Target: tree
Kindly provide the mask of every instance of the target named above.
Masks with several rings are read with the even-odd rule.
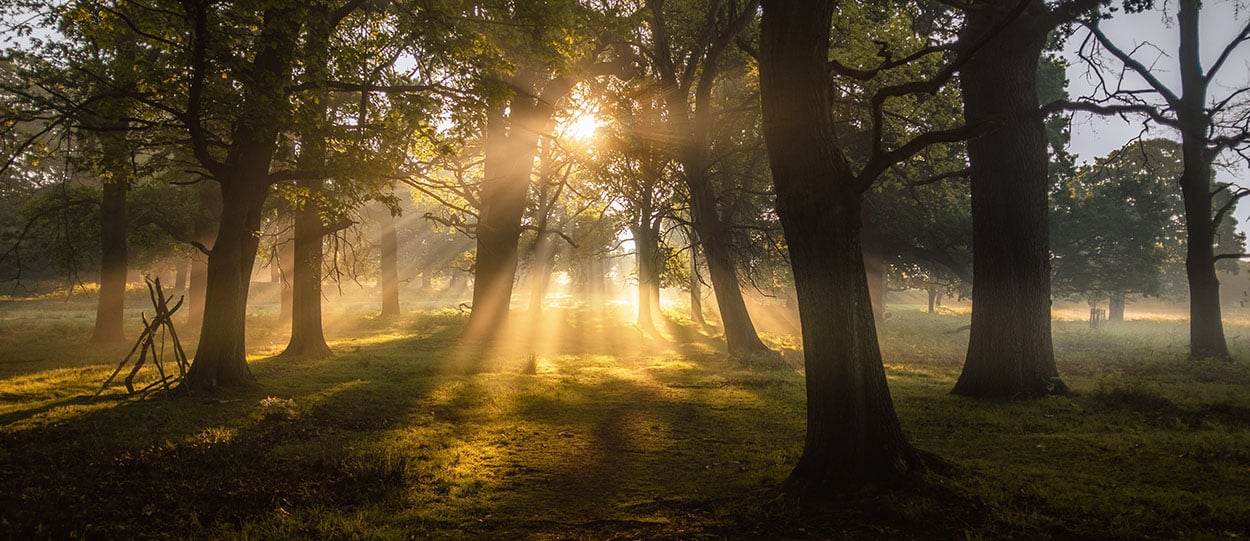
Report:
[[[1148,141],[1134,141],[1093,164],[1080,167],[1074,176],[1052,189],[1052,242],[1055,294],[1082,295],[1092,300],[1111,298],[1109,320],[1123,321],[1123,299],[1129,294],[1157,294],[1160,290],[1160,279],[1169,254],[1166,246],[1182,244],[1172,212],[1180,197],[1168,186],[1181,172],[1181,147],[1172,141],[1157,139]]]
[[[755,19],[759,2],[710,2],[701,16],[689,13],[691,6],[676,6],[671,14],[663,0],[649,0],[651,51],[648,52],[663,95],[664,117],[670,125],[668,129],[688,192],[691,218],[706,260],[721,317],[729,354],[737,356],[764,354],[771,352],[759,338],[746,307],[739,285],[739,275],[731,249],[731,225],[714,182],[714,157],[711,143],[716,129],[713,120],[717,114],[712,97],[727,58],[732,52],[736,41]],[[681,28],[669,19],[688,24]]]
[[[1038,76],[1040,62],[1050,31],[1096,4],[1069,1],[1049,8],[1040,0],[996,0],[968,6],[960,39],[964,43],[984,42],[961,71],[960,81],[965,103],[965,120],[970,123],[999,123],[991,135],[969,140],[973,241],[973,310],[967,358],[953,393],[968,396],[1034,397],[1068,392],[1056,368],[1051,337],[1048,202],[1048,142],[1044,116],[1039,113]]]
[[[1246,89],[1233,89],[1221,97],[1211,96],[1211,88],[1232,54],[1250,38],[1250,23],[1246,23],[1234,38],[1222,47],[1217,58],[1204,70],[1199,48],[1201,35],[1199,28],[1202,4],[1199,0],[1179,0],[1176,4],[1177,11],[1179,87],[1166,83],[1152,68],[1154,62],[1143,62],[1137,55],[1141,47],[1126,51],[1108,38],[1099,27],[1100,15],[1082,22],[1094,38],[1089,43],[1100,47],[1121,63],[1124,73],[1132,73],[1145,84],[1145,89],[1125,88],[1123,84],[1099,89],[1102,95],[1076,103],[1056,104],[1063,107],[1102,113],[1134,113],[1146,115],[1151,121],[1180,131],[1184,167],[1179,182],[1185,210],[1187,245],[1185,263],[1190,302],[1190,358],[1230,358],[1223,327],[1216,264],[1219,260],[1241,258],[1241,253],[1215,253],[1218,227],[1239,199],[1250,194],[1250,190],[1214,185],[1213,164],[1227,150],[1245,157],[1250,149],[1250,129],[1240,108],[1245,104],[1238,99]],[[1150,9],[1154,3],[1148,1],[1131,5],[1135,9]],[[1229,194],[1222,204],[1216,204],[1216,194]],[[1094,55],[1086,53],[1086,58],[1092,60]]]
[[[663,150],[663,122],[659,113],[661,96],[645,87],[615,101],[611,109],[614,120],[596,156],[598,164],[597,182],[603,191],[614,198],[609,212],[624,223],[634,244],[638,286],[637,324],[643,331],[655,335],[656,331],[653,315],[658,312],[661,275],[666,263],[662,257],[663,222],[673,214],[678,195],[674,181],[672,157]]]
[[[837,135],[829,57],[831,20],[838,3],[834,0],[801,3],[765,0],[761,27],[760,76],[764,131],[777,198],[777,211],[785,233],[799,303],[807,382],[807,433],[803,454],[786,483],[788,491],[820,495],[866,483],[894,480],[923,469],[923,461],[904,436],[892,404],[878,346],[860,241],[864,192],[890,167],[907,161],[933,145],[963,140],[981,128],[964,126],[906,136],[882,121],[901,96],[932,94],[948,81],[963,57],[958,55],[923,78],[877,88],[862,103],[869,104],[871,123],[855,132],[866,149],[862,160],[850,160]],[[876,66],[866,68],[839,64],[834,69],[866,80],[910,62],[895,63],[890,54],[881,54]],[[905,56],[913,61],[951,51],[946,47],[923,42],[917,52]],[[904,141],[896,147],[884,145],[890,136]]]
[[[1158,295],[1169,293],[1167,276],[1173,266],[1183,270],[1186,250],[1184,204],[1174,184],[1183,174],[1183,149],[1179,143],[1166,139],[1134,140],[1093,164],[1080,167],[1073,176],[1052,189],[1052,247],[1056,293],[1082,296],[1092,300],[1110,298],[1108,320],[1123,321],[1126,296],[1131,294]],[[1228,214],[1220,225],[1217,246],[1221,252],[1241,252],[1243,238],[1235,232],[1235,220]]]

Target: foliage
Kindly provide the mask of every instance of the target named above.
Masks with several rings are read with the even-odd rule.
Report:
[[[1183,297],[1185,292],[1185,226],[1183,201],[1175,186],[1184,166],[1179,143],[1164,138],[1131,142],[1095,163],[1078,167],[1073,176],[1063,180],[1052,191],[1052,241],[1054,285],[1057,294],[1084,296],[1093,300],[1120,293]],[[1219,223],[1218,248],[1219,253],[1240,253],[1245,239],[1235,231],[1235,222],[1230,213]]]

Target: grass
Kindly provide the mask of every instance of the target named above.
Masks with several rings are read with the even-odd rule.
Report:
[[[1185,324],[1175,320],[1132,321],[1094,331],[1079,322],[1055,322],[1056,358],[1075,395],[1024,402],[971,400],[950,396],[966,344],[966,314],[927,315],[899,306],[882,329],[883,350],[899,415],[913,443],[950,461],[952,472],[929,475],[912,486],[865,490],[817,507],[801,506],[776,492],[801,450],[804,426],[803,376],[796,369],[744,367],[726,360],[719,341],[681,320],[662,331],[669,340],[643,341],[638,330],[607,314],[583,310],[550,311],[547,326],[519,330],[510,348],[484,352],[459,347],[454,338],[464,319],[456,312],[419,312],[389,322],[351,311],[328,318],[335,356],[324,360],[272,358],[286,342],[270,310],[258,309],[248,334],[257,388],[210,396],[126,398],[118,386],[89,399],[128,348],[86,345],[93,313],[85,300],[0,301],[0,537],[150,537],[268,539],[311,538],[897,538],[1220,538],[1250,535],[1250,353],[1237,346],[1233,365],[1184,361]],[[795,338],[774,331],[775,346],[794,348]],[[1235,347],[1250,327],[1229,326]]]

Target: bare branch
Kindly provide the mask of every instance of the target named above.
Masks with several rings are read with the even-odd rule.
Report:
[[[1180,109],[1181,99],[1154,75],[1151,69],[1147,67],[1120,48],[1107,37],[1098,26],[1098,19],[1091,21],[1083,21],[1082,23],[1095,37],[1101,46],[1122,62],[1125,66],[1144,79],[1159,95],[1165,99],[1170,107],[1174,109]]]
[[[1233,51],[1242,43],[1250,39],[1250,22],[1249,20],[1236,37],[1227,44],[1216,61],[1208,71],[1204,78],[1207,83],[1211,83]]]

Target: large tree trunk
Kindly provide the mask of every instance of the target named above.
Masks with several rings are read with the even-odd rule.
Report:
[[[380,258],[380,279],[382,292],[382,307],[381,316],[389,318],[399,316],[401,312],[400,307],[398,265],[398,239],[396,229],[396,218],[387,211],[387,217],[382,219],[381,227]],[[423,272],[423,276],[429,277],[429,270]]]
[[[245,336],[246,304],[252,271],[257,252],[262,209],[268,190],[268,182],[236,182],[222,184],[223,218],[207,264],[207,292],[204,310],[204,320],[193,364],[187,375],[187,384],[192,388],[204,389],[222,386],[240,386],[250,384],[253,380],[246,358]]]
[[[986,136],[969,141],[973,227],[973,307],[969,345],[964,369],[953,391],[958,395],[984,397],[1033,397],[1068,391],[1057,372],[1051,338],[1047,157],[1047,141],[1042,117],[1038,115],[1036,72],[1048,31],[1030,15],[1020,15],[976,54],[960,73],[967,123],[1002,122],[1003,126]],[[970,42],[990,31],[1014,4],[1014,0],[996,0],[999,9],[969,11],[961,39]]]
[[[496,109],[489,113],[487,122],[485,176],[482,189],[475,261],[472,311],[463,336],[471,340],[492,340],[507,322],[518,262],[518,243],[522,227],[521,220],[525,207],[540,132],[546,121],[542,106],[532,97],[518,95],[511,100],[507,119],[502,110]]]
[[[1215,156],[1207,144],[1210,119],[1206,109],[1208,82],[1201,67],[1199,49],[1199,14],[1202,3],[1198,0],[1180,0],[1178,14],[1180,43],[1178,59],[1181,73],[1182,93],[1177,115],[1181,128],[1184,169],[1180,181],[1185,211],[1187,242],[1186,264],[1190,301],[1190,357],[1196,359],[1208,358],[1231,359],[1223,327],[1214,246],[1216,224],[1213,218],[1212,199],[1212,162]]]
[[[321,181],[300,182],[309,195],[301,207],[294,210],[294,265],[292,269],[292,312],[290,341],[282,354],[319,358],[328,356],[332,353],[324,337],[322,321],[322,276],[324,227],[320,216],[318,200]]]
[[[301,31],[300,10],[290,5],[280,5],[265,11],[251,67],[254,78],[242,88],[241,117],[235,122],[228,159],[217,168],[223,203],[219,230],[208,260],[207,285],[203,327],[195,356],[185,382],[192,389],[209,389],[219,386],[245,386],[253,381],[246,359],[246,305],[252,271],[256,256],[263,208],[270,186],[270,168],[277,145],[278,131],[287,113],[288,87],[297,51],[297,39]],[[197,20],[197,27],[203,27],[205,21]]]
[[[122,171],[114,171],[115,177],[103,185],[100,220],[101,246],[101,264],[100,285],[95,324],[90,342],[99,343],[119,342],[125,340],[123,329],[125,292],[127,267],[126,214],[126,196],[129,175]],[[110,160],[122,170],[129,167],[121,157],[112,156]],[[117,149],[105,149],[110,152],[117,152]]]
[[[837,3],[766,0],[762,25],[760,70],[765,135],[777,196],[777,209],[787,240],[798,296],[806,368],[807,430],[803,453],[785,485],[794,493],[822,496],[871,482],[889,481],[920,469],[921,461],[904,436],[894,410],[880,355],[860,242],[862,190],[836,151],[827,63],[831,15]]]
[[[720,59],[735,37],[743,31],[756,11],[754,3],[730,4],[730,11],[711,14],[702,32],[710,42],[692,51],[678,52],[678,56],[692,55],[688,58],[673,60],[674,51],[667,30],[663,2],[648,2],[653,18],[656,59],[667,123],[671,126],[678,143],[677,155],[688,191],[693,225],[702,244],[712,286],[719,310],[729,355],[745,357],[774,354],[761,341],[748,312],[740,287],[731,246],[728,217],[722,216],[718,208],[718,194],[710,176],[713,168],[712,145],[718,112],[714,109],[713,88],[717,80]],[[680,73],[678,65],[697,66],[699,74],[690,69]]]
[[[328,230],[321,219],[320,206],[325,181],[318,178],[297,181],[303,201],[294,211],[294,259],[292,287],[292,313],[290,341],[282,354],[317,358],[326,357],[333,354],[325,341],[322,322],[322,292],[323,238]],[[321,171],[325,169],[327,152],[325,128],[330,94],[325,86],[329,62],[328,51],[332,21],[330,14],[324,6],[313,9],[307,29],[303,60],[306,67],[308,80],[317,86],[312,98],[303,102],[304,113],[313,121],[306,132],[301,135],[298,161],[301,168],[307,171]]]

